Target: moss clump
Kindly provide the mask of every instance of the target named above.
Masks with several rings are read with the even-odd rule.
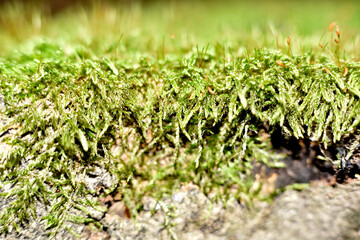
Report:
[[[12,151],[2,156],[0,164],[1,187],[11,183],[11,191],[0,192],[2,197],[11,199],[11,203],[0,214],[0,231],[6,233],[10,225],[16,227],[37,215],[35,205],[38,200],[50,206],[49,214],[45,219],[49,228],[54,228],[54,234],[65,220],[87,223],[95,220],[90,218],[74,216],[67,210],[74,208],[85,210],[86,205],[96,207],[97,203],[89,199],[87,194],[98,194],[89,188],[84,181],[84,176],[96,166],[104,168],[117,179],[111,188],[105,190],[105,194],[120,190],[134,217],[141,208],[140,200],[145,194],[159,197],[169,194],[183,183],[194,182],[207,194],[214,193],[216,198],[225,199],[232,196],[249,204],[257,195],[259,189],[254,189],[251,171],[253,163],[259,161],[272,166],[280,166],[279,155],[272,153],[269,139],[261,138],[264,129],[281,128],[284,134],[301,138],[308,138],[326,145],[340,140],[342,136],[355,130],[360,120],[358,116],[360,103],[359,62],[340,62],[324,57],[317,58],[311,54],[289,56],[276,51],[260,49],[247,56],[225,59],[216,55],[216,47],[209,46],[209,51],[191,50],[186,57],[164,60],[148,57],[140,57],[129,62],[117,58],[81,56],[79,52],[65,54],[60,47],[45,42],[36,46],[31,54],[21,54],[3,59],[0,66],[1,80],[0,88],[6,103],[5,115],[12,120],[2,131],[18,126],[18,132],[6,136],[1,140],[12,147]],[[343,74],[345,67],[349,73]]]

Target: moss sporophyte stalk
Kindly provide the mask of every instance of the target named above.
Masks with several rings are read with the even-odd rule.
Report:
[[[2,60],[0,65],[1,81],[1,90],[6,107],[1,114],[10,120],[2,128],[2,145],[9,147],[9,151],[2,152],[0,169],[1,175],[1,197],[9,199],[7,206],[1,210],[0,221],[1,232],[7,232],[10,227],[17,229],[29,219],[37,217],[36,208],[37,200],[49,206],[50,210],[43,219],[54,235],[66,220],[87,223],[96,221],[87,214],[86,206],[101,209],[96,200],[91,197],[121,191],[133,218],[141,208],[141,198],[147,194],[159,198],[169,194],[183,183],[194,182],[207,194],[215,192],[214,199],[226,200],[230,196],[251,205],[252,200],[258,198],[258,191],[254,191],[251,169],[255,162],[261,162],[269,166],[281,166],[282,155],[274,153],[268,139],[260,137],[262,130],[280,128],[285,135],[317,141],[326,146],[338,141],[346,134],[356,131],[360,120],[358,113],[360,104],[360,62],[342,62],[340,69],[336,59],[315,56],[310,53],[290,56],[274,50],[259,49],[246,56],[221,59],[215,53],[215,46],[208,45],[204,51],[195,50],[183,58],[163,61],[148,56],[131,62],[118,58],[78,56],[78,52],[68,55],[59,46],[45,42],[36,46],[31,54],[22,53]],[[102,190],[90,188],[85,179],[96,166],[105,169],[113,178],[112,186]],[[80,210],[86,214],[80,217],[70,212],[73,207]],[[9,191],[4,190],[8,185],[12,186]]]

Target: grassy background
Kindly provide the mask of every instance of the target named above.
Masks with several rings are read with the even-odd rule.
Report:
[[[360,9],[360,3],[356,1],[227,1],[129,1],[125,2],[107,1],[86,1],[86,4],[74,3],[53,14],[49,4],[40,2],[20,4],[5,3],[1,8],[0,27],[0,50],[3,56],[10,50],[19,49],[19,42],[31,45],[35,42],[45,39],[72,47],[76,44],[89,47],[96,52],[102,52],[121,38],[122,54],[136,51],[144,53],[157,54],[160,48],[165,48],[166,52],[182,52],[191,49],[194,45],[203,46],[209,43],[219,43],[237,49],[250,50],[254,48],[267,47],[281,49],[286,48],[286,38],[291,35],[294,54],[318,49],[318,42],[327,42],[330,38],[326,35],[329,24],[335,21],[340,25],[343,42],[342,46],[350,57],[358,57],[360,40],[358,33],[360,26],[360,17],[357,13]]]

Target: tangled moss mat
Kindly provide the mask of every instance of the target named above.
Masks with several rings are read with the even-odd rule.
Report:
[[[0,61],[0,88],[6,107],[2,114],[11,120],[1,130],[1,141],[12,149],[2,153],[0,164],[1,182],[0,189],[11,189],[0,193],[2,198],[10,199],[11,203],[0,213],[0,231],[6,234],[10,228],[18,229],[21,224],[36,216],[36,201],[49,205],[49,214],[44,219],[53,236],[66,220],[83,223],[97,222],[90,217],[80,217],[69,212],[72,207],[87,213],[86,207],[91,206],[99,209],[98,202],[88,197],[111,194],[120,191],[133,217],[142,209],[141,200],[143,196],[150,195],[159,199],[165,195],[169,195],[183,183],[194,182],[206,194],[222,200],[233,197],[251,206],[252,200],[262,198],[259,194],[261,186],[255,184],[250,172],[255,161],[273,167],[282,167],[281,156],[273,151],[269,138],[263,137],[279,128],[285,136],[310,139],[319,142],[323,149],[340,141],[345,136],[355,133],[360,121],[360,62],[341,61],[337,58],[316,56],[311,53],[299,55],[285,54],[275,50],[261,49],[240,57],[224,57],[218,45],[195,49],[182,58],[156,58],[149,56],[142,56],[129,60],[118,57],[94,57],[81,50],[66,54],[59,46],[45,42],[36,46],[31,54],[18,53]],[[104,169],[115,179],[111,188],[91,189],[83,179],[97,167]],[[339,154],[336,159],[323,158],[332,162],[335,168],[341,164]]]

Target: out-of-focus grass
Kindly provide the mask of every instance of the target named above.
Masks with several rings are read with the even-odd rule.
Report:
[[[120,39],[124,45],[122,54],[137,52],[156,54],[160,51],[180,53],[190,49],[196,45],[204,46],[208,43],[218,42],[237,49],[250,50],[263,47],[278,48],[286,48],[286,39],[289,34],[292,38],[292,49],[294,53],[302,53],[311,50],[318,50],[318,42],[324,40],[323,36],[327,31],[328,25],[335,20],[341,27],[343,41],[342,46],[350,57],[355,57],[359,55],[360,38],[358,34],[360,29],[360,15],[355,13],[360,12],[360,3],[353,1],[254,1],[250,2],[242,1],[227,1],[223,2],[209,1],[163,1],[144,4],[135,0],[126,4],[120,4],[101,2],[93,2],[87,6],[75,6],[53,16],[50,15],[46,5],[22,4],[9,4],[2,7],[0,16],[0,49],[3,54],[14,49],[19,49],[18,43],[34,44],[34,39],[49,39],[55,43],[76,44],[88,47],[92,50],[98,52],[103,52]]]

